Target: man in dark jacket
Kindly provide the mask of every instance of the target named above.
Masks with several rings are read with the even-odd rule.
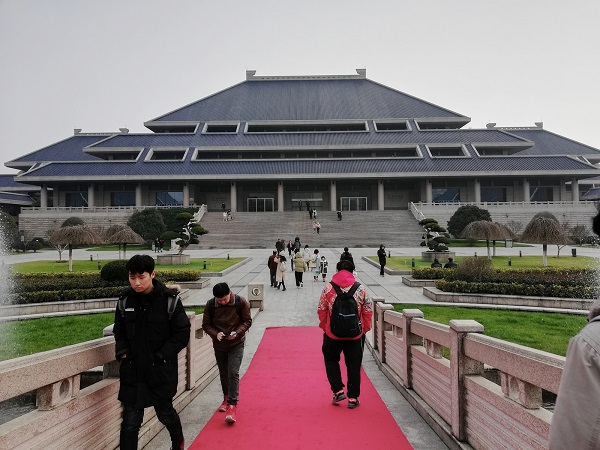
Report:
[[[217,411],[226,412],[225,421],[229,423],[236,423],[237,406],[239,393],[239,371],[243,356],[245,341],[245,336],[252,323],[249,303],[244,297],[233,294],[227,283],[218,283],[213,288],[214,297],[207,302],[203,315],[202,328],[213,340],[213,346],[219,372],[224,399]]]
[[[386,263],[387,258],[386,255],[385,247],[382,243],[378,251],[377,250],[377,255],[379,260],[380,268],[380,276],[384,276],[385,274],[384,270]]]
[[[344,251],[341,255],[340,257],[340,261],[347,260],[345,261],[349,261],[354,265],[353,257],[351,253],[350,254],[349,249],[348,247],[344,247]]]
[[[116,343],[116,359],[120,361],[120,387],[118,398],[122,403],[123,409],[120,437],[120,450],[137,450],[139,430],[143,421],[144,408],[154,406],[158,420],[165,425],[170,435],[173,449],[183,449],[185,444],[180,419],[171,402],[177,391],[178,375],[177,355],[187,345],[190,334],[190,323],[182,304],[176,296],[178,291],[169,289],[161,282],[155,279],[154,259],[147,255],[135,255],[128,261],[127,266],[131,288],[123,293],[115,314],[114,335]],[[170,299],[176,299],[171,317],[169,310]]]
[[[277,286],[276,279],[276,272],[278,264],[278,253],[277,251],[273,251],[271,256],[268,259],[268,263],[267,263],[270,273],[270,279],[271,287],[275,287]]]

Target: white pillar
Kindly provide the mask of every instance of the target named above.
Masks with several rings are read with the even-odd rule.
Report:
[[[578,181],[576,178],[572,178],[571,183],[572,200],[575,204],[579,202],[579,188]]]
[[[481,186],[480,181],[479,179],[475,179],[474,182],[474,201],[477,203],[481,203]]]
[[[378,210],[384,210],[384,184],[383,180],[379,180],[378,183]]]
[[[59,190],[58,186],[53,186],[53,207],[58,207],[60,206],[59,195]]]
[[[233,213],[237,212],[237,191],[236,182],[231,182],[230,195],[231,212]]]
[[[425,182],[426,199],[426,203],[431,204],[433,200],[432,188],[432,184],[430,179],[426,179]]]
[[[48,204],[48,190],[46,185],[42,185],[40,195],[40,207],[44,209],[46,209]]]
[[[279,181],[278,183],[277,190],[277,211],[279,212],[283,212],[284,210],[284,187],[283,182]]]
[[[189,207],[190,205],[189,185],[189,182],[184,182],[183,185],[183,207]]]
[[[94,184],[90,184],[89,186],[88,184],[88,208],[92,208],[95,206],[94,189]]]
[[[560,179],[560,187],[559,192],[560,190],[560,196],[559,200],[562,201],[569,201],[569,199],[567,197],[567,187],[566,180],[562,179]]]
[[[333,211],[337,211],[337,192],[336,181],[331,181],[330,184],[330,210]]]
[[[142,205],[142,187],[141,183],[139,183],[136,185],[135,192],[135,206],[137,207],[141,207]]]
[[[523,178],[523,201],[526,203],[530,203],[530,186],[529,181],[527,178]]]

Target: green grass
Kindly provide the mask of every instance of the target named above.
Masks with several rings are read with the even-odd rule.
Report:
[[[221,272],[246,258],[233,258],[229,259],[223,258],[192,258],[189,265],[156,266],[156,270],[159,271],[163,268],[166,269],[186,269],[216,272]],[[11,265],[13,271],[17,273],[38,273],[36,272],[50,273],[69,272],[68,260],[63,262],[51,261],[36,261],[32,262],[18,263]],[[98,265],[99,261],[102,266],[111,260],[90,261],[88,260],[73,260],[73,272],[99,272]],[[208,264],[204,270],[204,260]]]
[[[113,323],[114,319],[114,313],[94,314],[47,318],[8,322],[0,322],[0,334],[2,338],[0,342],[0,361],[6,360],[41,352],[100,338],[105,327]],[[185,310],[202,314],[204,307],[192,307]]]
[[[497,256],[492,258],[493,267],[502,269],[517,268],[543,268],[542,263],[542,256],[540,252],[540,255],[535,255],[519,257],[518,254],[515,256]],[[548,267],[563,268],[588,268],[597,267],[598,263],[597,259],[592,257],[582,256],[573,257],[569,254],[565,254],[557,258],[556,256],[547,256]],[[393,256],[387,259],[386,267],[392,270],[409,270],[413,267],[411,266],[413,257],[415,261],[415,267],[430,267],[431,263],[422,261],[420,256]],[[483,251],[478,253],[478,257],[487,257],[487,252]],[[369,256],[371,260],[378,262],[377,256]],[[455,260],[459,264],[464,257],[456,257]],[[509,257],[511,261],[511,266],[508,265]]]
[[[500,339],[563,356],[566,354],[569,339],[578,333],[587,323],[585,316],[553,313],[510,311],[428,305],[395,304],[394,307],[397,312],[403,309],[418,309],[422,311],[425,319],[448,325],[451,319],[475,320],[484,326],[484,334]]]
[[[486,247],[486,241],[472,241],[464,239],[450,239],[449,245],[447,244],[450,248],[455,247]],[[517,242],[513,242],[513,247],[531,247],[531,245]],[[505,241],[496,241],[496,248],[505,248]],[[490,242],[490,248],[492,248],[492,242]]]

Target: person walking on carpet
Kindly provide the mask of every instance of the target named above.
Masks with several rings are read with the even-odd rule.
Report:
[[[338,262],[336,266],[337,272],[325,286],[320,297],[317,311],[319,320],[319,327],[324,331],[322,349],[327,377],[333,394],[332,403],[337,404],[348,397],[347,407],[351,409],[359,407],[360,383],[360,372],[363,354],[365,335],[371,328],[371,324],[373,311],[372,302],[363,285],[357,282],[353,274],[355,267],[350,261],[344,260]],[[360,322],[356,323],[352,331],[348,333],[340,333],[339,323],[335,313],[342,309],[342,305],[338,306],[342,301],[351,308],[346,310],[346,317],[352,308]],[[340,356],[343,351],[347,373],[347,395],[344,391],[344,385],[342,381],[340,365]],[[348,334],[348,337],[341,337],[337,334]],[[336,325],[332,331],[332,321]],[[340,297],[337,302],[336,297]]]
[[[213,298],[206,303],[202,324],[202,329],[213,339],[213,347],[218,368],[224,400],[218,408],[218,412],[226,412],[225,421],[234,424],[237,420],[237,406],[239,398],[239,384],[240,380],[239,371],[243,357],[246,334],[252,324],[249,301],[242,296],[233,294],[226,282],[216,284],[213,288]]]
[[[190,322],[174,286],[168,286],[155,279],[154,260],[150,255],[135,255],[126,264],[131,287],[121,293],[115,313],[114,332],[116,358],[120,363],[120,385],[118,397],[123,406],[120,436],[120,450],[137,450],[139,432],[144,416],[144,408],[153,406],[159,421],[164,424],[170,434],[172,449],[184,450],[185,442],[180,418],[172,403],[177,390],[178,380],[177,354],[188,344],[190,333]]]

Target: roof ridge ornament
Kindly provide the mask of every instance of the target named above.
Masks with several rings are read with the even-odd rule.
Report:
[[[278,76],[256,76],[256,70],[246,70],[246,81],[263,81],[286,80],[329,80],[352,79],[366,79],[366,68],[362,69],[355,69],[357,74],[355,75],[300,75]]]

